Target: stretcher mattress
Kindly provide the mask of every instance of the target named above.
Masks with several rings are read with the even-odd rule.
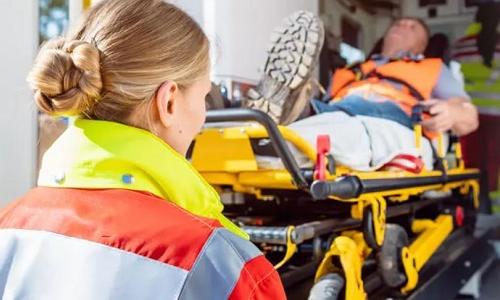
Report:
[[[331,153],[337,165],[341,165],[356,171],[371,171],[379,169],[400,154],[408,154],[414,156],[420,156],[426,168],[430,170],[433,165],[433,158],[431,144],[427,139],[422,139],[422,148],[419,154],[415,146],[415,135],[414,131],[394,121],[374,117],[360,116],[351,116],[341,111],[318,114],[301,120],[291,124],[288,127],[315,148],[317,135],[329,135],[331,143]],[[280,158],[275,156],[256,155],[257,165],[262,169],[280,169],[284,168]],[[308,168],[314,166],[312,162],[292,144],[287,143],[300,168]],[[249,123],[233,122],[209,123],[205,127],[228,127],[249,126]]]

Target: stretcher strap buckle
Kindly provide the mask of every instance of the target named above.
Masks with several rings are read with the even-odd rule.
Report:
[[[333,163],[332,159],[333,159],[331,155],[329,155],[331,147],[330,139],[329,135],[320,135],[317,137],[316,150],[317,154],[315,170],[314,175],[315,180],[326,180],[327,167],[328,167],[328,171],[332,171],[329,164]]]
[[[402,170],[416,174],[418,174],[422,172],[424,167],[424,164],[421,158],[412,155],[406,154],[399,154],[391,160],[391,161],[384,165],[384,168],[394,168]]]

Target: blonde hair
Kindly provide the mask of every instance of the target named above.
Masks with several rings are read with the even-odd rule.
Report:
[[[78,115],[86,118],[126,123],[132,112],[141,105],[150,103],[158,88],[164,81],[175,81],[182,90],[206,74],[209,68],[209,42],[199,25],[183,11],[173,5],[160,0],[103,0],[88,11],[82,23],[69,40],[60,38],[47,42],[41,49],[27,79],[35,92],[35,101],[41,111],[53,115]]]

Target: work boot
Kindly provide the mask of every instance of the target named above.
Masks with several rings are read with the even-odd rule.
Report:
[[[296,120],[309,102],[312,95],[314,81],[311,77],[318,60],[324,39],[324,28],[320,19],[312,13],[304,11],[298,11],[285,19],[281,27],[277,28],[273,33],[267,59],[264,67],[263,76],[255,89],[248,92],[249,99],[243,102],[245,107],[261,110],[271,116],[276,123],[286,125]]]

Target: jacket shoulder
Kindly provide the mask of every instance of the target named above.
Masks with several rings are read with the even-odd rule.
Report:
[[[98,190],[51,188],[38,187],[32,190],[0,212],[0,229],[7,228],[47,231],[102,244],[130,252],[185,269],[189,271],[214,230],[221,226],[218,221],[196,216],[169,202],[150,194],[127,190]]]

